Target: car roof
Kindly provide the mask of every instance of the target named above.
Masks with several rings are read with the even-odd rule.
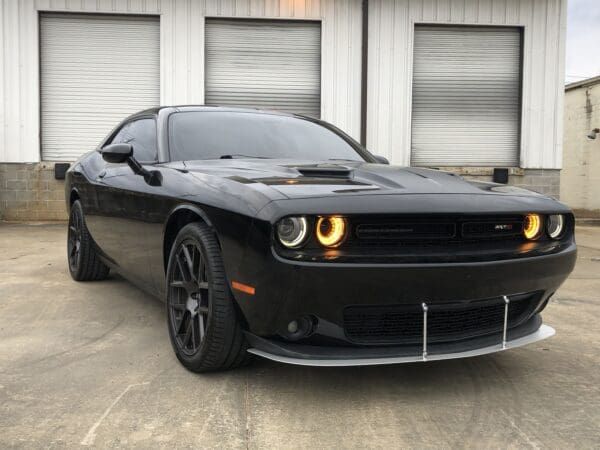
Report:
[[[129,119],[139,116],[156,115],[161,111],[167,109],[177,112],[192,112],[196,111],[201,112],[238,112],[247,113],[264,114],[293,117],[305,117],[303,115],[265,109],[245,107],[223,106],[191,105],[174,105],[170,106],[163,106],[150,108],[138,112],[129,116]]]

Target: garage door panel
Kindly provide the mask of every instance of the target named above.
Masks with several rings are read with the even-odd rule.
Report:
[[[513,166],[518,164],[520,101],[521,32],[519,28],[432,26],[416,26],[414,46],[412,130],[411,160],[413,165],[434,166]]]
[[[210,105],[242,106],[255,107],[307,114],[314,117],[320,116],[320,24],[311,22],[300,22],[208,19],[206,23],[206,64],[205,95],[206,103]]]
[[[67,14],[42,14],[40,21],[42,143],[42,159],[53,161],[73,161],[82,154],[95,148],[111,129],[126,116],[140,110],[158,105],[160,92],[159,73],[159,20],[155,17]]]

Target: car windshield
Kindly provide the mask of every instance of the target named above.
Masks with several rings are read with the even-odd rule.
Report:
[[[205,111],[173,113],[169,119],[169,143],[171,159],[175,161],[229,158],[266,158],[289,159],[326,160],[333,159],[360,161],[366,160],[349,142],[339,135],[322,125],[296,117],[257,113]]]

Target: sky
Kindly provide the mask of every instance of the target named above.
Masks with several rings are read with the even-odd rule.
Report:
[[[567,46],[566,47],[566,83],[573,82],[600,75],[600,0],[568,0]]]

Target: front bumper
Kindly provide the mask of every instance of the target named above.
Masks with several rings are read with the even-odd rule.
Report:
[[[527,293],[535,293],[537,305],[532,308],[530,316],[541,311],[550,297],[569,275],[576,261],[576,247],[573,242],[557,253],[521,259],[473,263],[421,264],[352,264],[330,263],[300,263],[279,258],[270,251],[252,252],[246,255],[238,271],[232,279],[256,287],[254,295],[234,292],[239,307],[246,321],[247,329],[252,335],[269,339],[277,336],[285,338],[288,324],[302,316],[311,315],[318,320],[318,335],[323,338],[319,341],[312,340],[311,346],[333,345],[356,346],[357,342],[349,338],[344,328],[344,310],[351,306],[393,306],[398,305],[419,306],[423,303],[434,306],[473,302],[485,299],[509,297]],[[374,343],[369,347],[380,346]]]

